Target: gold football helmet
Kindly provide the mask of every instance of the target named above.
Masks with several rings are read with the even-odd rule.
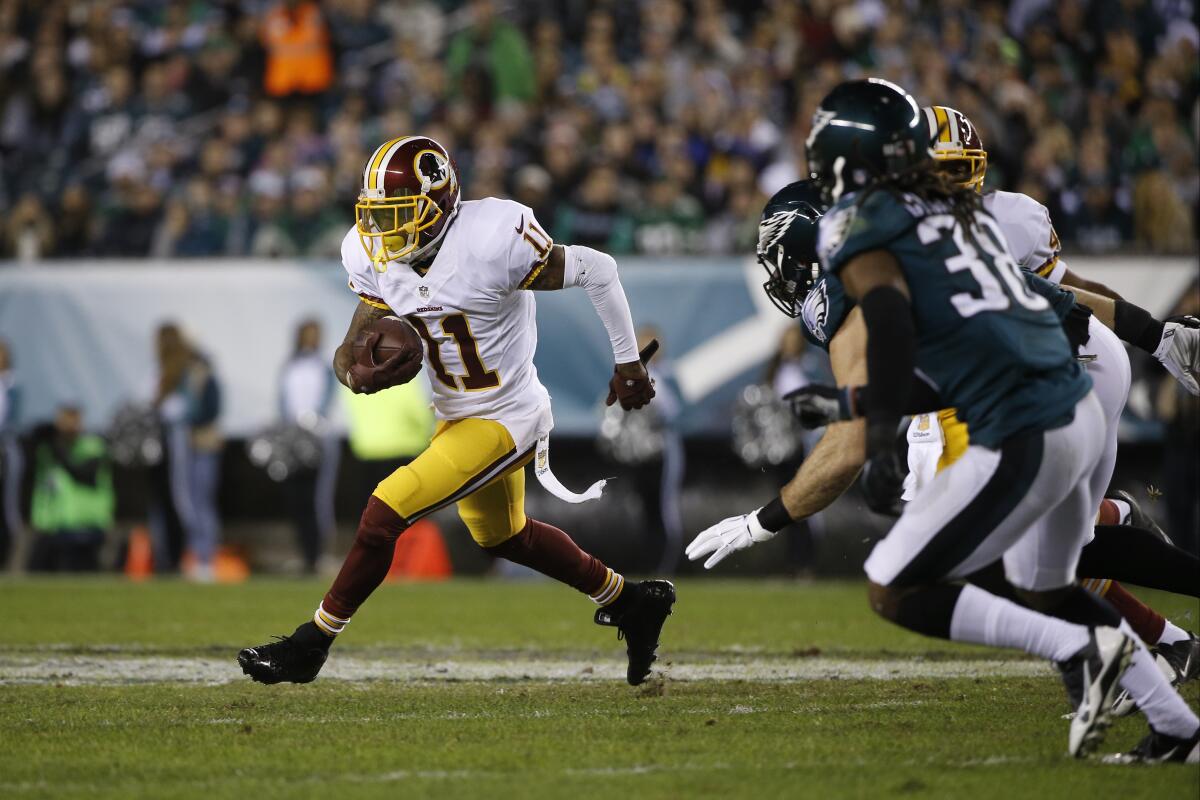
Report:
[[[974,125],[963,113],[946,106],[932,106],[921,109],[927,123],[934,160],[945,162],[944,167],[951,173],[957,182],[981,192],[987,168],[987,154]]]

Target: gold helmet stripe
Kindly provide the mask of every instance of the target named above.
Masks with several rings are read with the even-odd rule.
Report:
[[[953,137],[955,132],[951,128],[949,117],[945,107],[939,106],[933,106],[933,110],[938,123],[939,132],[938,137],[938,142],[951,143],[954,141]]]
[[[400,137],[384,143],[377,149],[369,160],[363,178],[363,186],[370,188],[376,188],[374,178],[383,161],[384,155],[392,146],[401,141],[405,137]]]

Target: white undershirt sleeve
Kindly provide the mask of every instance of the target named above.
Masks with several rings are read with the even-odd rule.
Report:
[[[616,261],[609,255],[585,246],[569,245],[564,247],[565,264],[564,277],[564,288],[578,286],[585,290],[608,332],[614,355],[615,363],[621,364],[638,361],[637,339],[628,302],[619,278]]]

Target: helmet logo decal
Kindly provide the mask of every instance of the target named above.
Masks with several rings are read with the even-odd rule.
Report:
[[[833,121],[836,116],[836,112],[828,109],[818,108],[813,115],[811,131],[806,141],[806,147],[811,148],[819,134]]]
[[[443,188],[450,179],[451,172],[447,158],[437,150],[427,149],[419,152],[414,159],[414,170],[426,191]]]
[[[773,214],[768,218],[760,222],[758,247],[760,252],[765,252],[778,243],[787,231],[792,221],[799,212],[795,210],[789,211],[780,211]]]
[[[827,285],[825,281],[820,281],[806,297],[802,307],[802,320],[813,335],[823,342],[827,340],[825,326],[828,316],[828,308]]]

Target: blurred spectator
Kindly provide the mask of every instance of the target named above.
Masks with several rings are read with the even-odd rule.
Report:
[[[219,541],[220,524],[216,503],[216,493],[220,476],[220,459],[223,442],[217,423],[221,404],[221,391],[209,362],[184,336],[180,328],[172,322],[159,327],[156,338],[158,369],[154,403],[163,421],[166,434],[170,496],[184,532],[189,553],[194,561],[189,577],[202,581],[212,580],[212,562]]]
[[[34,469],[31,521],[34,537],[28,569],[35,572],[72,572],[99,570],[99,552],[112,525],[115,499],[105,443],[101,437],[83,432],[81,411],[73,406],[63,406],[58,409],[54,422],[41,425],[33,431]]]
[[[467,101],[475,111],[487,116],[493,104],[509,101],[528,102],[535,97],[534,64],[526,41],[520,30],[508,20],[498,17],[494,0],[470,0],[467,9],[469,25],[450,40],[445,57],[455,93]]]
[[[49,255],[53,248],[53,237],[49,217],[40,199],[35,194],[26,194],[16,205],[8,216],[4,230],[4,253],[20,262],[26,263],[36,261]]]
[[[334,379],[328,358],[321,351],[321,326],[316,320],[306,320],[297,327],[295,350],[284,367],[280,379],[280,414],[285,423],[299,426],[320,436],[323,444],[319,465],[314,469],[302,469],[286,477],[282,484],[286,504],[293,522],[306,573],[315,573],[321,555],[327,552],[336,531],[333,502],[337,475],[340,441],[326,423],[333,398]]]
[[[635,235],[639,251],[656,255],[680,255],[698,250],[698,235],[704,223],[702,206],[695,198],[685,193],[678,182],[670,178],[661,178],[652,185],[645,203],[639,208],[635,217],[636,230]]]
[[[629,253],[633,244],[633,220],[623,207],[619,194],[619,176],[611,167],[597,166],[590,171],[579,191],[577,202],[562,204],[555,219],[553,233],[556,240],[589,246],[613,254]]]
[[[6,342],[0,340],[0,568],[8,563],[9,554],[18,541],[23,528],[20,508],[21,484],[24,473],[24,454],[19,440],[20,400],[20,390],[16,380],[10,351]]]
[[[470,198],[492,193],[534,199],[543,224],[554,226],[561,205],[566,228],[613,220],[611,211],[587,208],[615,174],[620,207],[635,215],[632,250],[656,254],[746,252],[756,204],[804,172],[803,147],[814,105],[837,81],[875,73],[906,86],[922,103],[952,104],[974,119],[989,150],[988,188],[1024,191],[1050,207],[1067,250],[1193,252],[1200,191],[1197,149],[1200,35],[1189,2],[940,3],[853,2],[823,3],[638,0],[628,3],[502,3],[497,0],[234,0],[217,4],[128,0],[54,2],[54,13],[24,13],[33,6],[8,0],[0,42],[0,204],[10,211],[0,232],[0,256],[25,257],[251,254],[282,256],[331,254],[302,227],[329,215],[346,228],[364,158],[383,140],[418,131],[442,140],[455,156]],[[294,201],[296,172],[320,169],[325,187],[319,200]],[[273,172],[285,187],[277,194],[251,177]],[[214,206],[197,198],[196,177],[207,180]]]
[[[184,197],[175,199],[169,204],[162,224],[157,232],[151,254],[157,257],[196,257],[220,255],[224,253],[229,235],[230,221],[217,208],[215,193],[211,184],[203,178],[195,178],[188,183]]]
[[[334,70],[327,26],[317,3],[303,0],[284,0],[273,5],[266,13],[263,21],[262,38],[267,54],[263,85],[267,94],[274,97],[283,97],[291,95],[315,95],[326,91],[333,82]]]

